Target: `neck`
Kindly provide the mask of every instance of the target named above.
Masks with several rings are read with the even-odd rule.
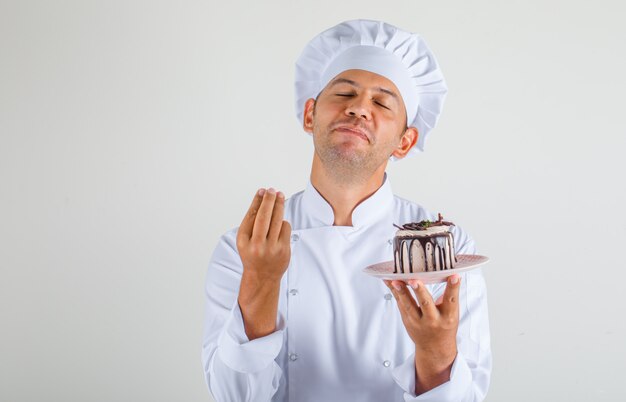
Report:
[[[334,213],[334,226],[352,226],[352,214],[355,208],[363,201],[368,198],[378,190],[383,185],[385,170],[387,163],[383,163],[374,173],[366,177],[356,175],[352,175],[349,180],[345,174],[334,174],[323,166],[317,155],[314,155],[310,181],[314,187],[331,206]]]

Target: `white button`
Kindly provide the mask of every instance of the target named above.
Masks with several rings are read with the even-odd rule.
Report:
[[[383,366],[386,367],[390,367],[390,361],[386,360],[383,362]]]
[[[295,233],[291,235],[291,241],[295,242],[299,240],[299,235]]]
[[[296,361],[298,359],[298,355],[294,353],[291,353],[289,356],[289,360],[292,361]]]
[[[294,296],[298,294],[298,290],[296,289],[291,289],[289,292],[290,294]]]
[[[384,299],[387,300],[387,301],[392,299],[392,295],[388,293],[384,295]]]

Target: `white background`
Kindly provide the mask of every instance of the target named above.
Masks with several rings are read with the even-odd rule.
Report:
[[[433,132],[422,155],[390,165],[388,171],[394,191],[462,225],[476,240],[480,253],[493,259],[484,269],[488,285],[494,368],[488,401],[625,401],[622,377],[626,371],[625,276],[621,254],[626,238],[624,101],[626,85],[624,5],[618,1],[276,1],[218,2],[206,1],[0,1],[0,401],[212,401],[204,385],[200,356],[204,273],[217,238],[240,221],[256,188],[274,186],[289,195],[304,188],[308,179],[313,146],[295,119],[293,100],[293,64],[306,42],[319,32],[344,20],[358,18],[380,19],[423,35],[437,56],[449,85],[449,93],[439,126]]]

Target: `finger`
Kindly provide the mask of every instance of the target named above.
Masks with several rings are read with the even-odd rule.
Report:
[[[272,241],[277,241],[279,237],[282,226],[284,211],[284,194],[281,192],[277,192],[276,198],[273,209],[269,231],[268,235],[268,239]]]
[[[257,214],[254,224],[252,236],[252,240],[265,240],[267,236],[276,197],[276,192],[273,188],[269,188],[265,193]]]
[[[418,281],[413,289],[416,295],[420,308],[422,312],[425,317],[438,317],[439,313],[436,306],[430,293],[424,284],[420,281]]]
[[[262,201],[264,194],[266,190],[262,188],[256,192],[248,211],[244,217],[240,226],[238,230],[238,236],[241,236],[247,240],[249,240],[252,236],[255,219]]]
[[[421,313],[413,296],[408,288],[406,283],[402,281],[397,281],[395,280],[390,283],[390,288],[397,302],[399,309],[401,313],[405,318],[412,317],[421,317]]]
[[[445,290],[443,295],[443,299],[440,308],[441,314],[449,318],[458,317],[459,309],[459,304],[458,300],[460,287],[461,283],[461,278],[457,273],[448,278]]]
[[[289,222],[287,221],[282,221],[282,223],[281,227],[278,241],[284,243],[289,244],[291,235],[291,226]]]

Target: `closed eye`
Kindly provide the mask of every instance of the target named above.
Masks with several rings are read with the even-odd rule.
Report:
[[[336,96],[343,97],[351,97],[356,95],[352,93],[351,93],[336,93]],[[374,103],[388,110],[392,110],[384,104],[378,101],[374,100]]]
[[[390,108],[383,104],[377,101],[375,101],[376,104],[386,109],[390,110]]]

